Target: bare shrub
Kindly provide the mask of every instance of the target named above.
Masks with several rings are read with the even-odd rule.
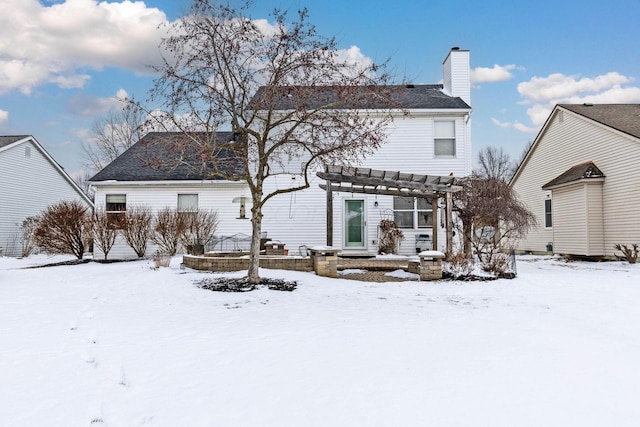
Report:
[[[153,258],[155,269],[157,269],[161,267],[168,267],[170,266],[171,256],[166,252],[162,250],[158,250],[153,254]]]
[[[614,247],[617,250],[623,253],[624,256],[629,263],[632,264],[636,263],[638,256],[638,244],[633,244],[629,245],[623,244],[615,244]]]
[[[39,218],[38,216],[31,216],[23,220],[21,226],[22,243],[21,254],[22,257],[28,257],[34,250],[37,247],[34,238],[34,234]]]
[[[82,259],[85,251],[91,242],[91,232],[90,221],[87,211],[87,207],[78,201],[64,201],[47,207],[42,213],[34,231],[34,240],[36,244],[46,252],[54,254],[74,254],[78,259]]]
[[[443,271],[450,274],[454,278],[467,277],[471,275],[474,269],[473,259],[467,255],[463,253],[458,253],[448,258],[446,262],[443,263]]]
[[[128,207],[122,218],[121,225],[121,232],[126,242],[134,251],[139,258],[145,257],[148,242],[152,237],[153,230],[152,229],[153,216],[150,209],[144,206],[134,206]]]
[[[380,254],[396,254],[399,243],[405,238],[403,232],[399,229],[395,221],[387,219],[380,220],[379,226],[380,230],[380,234],[378,252]]]
[[[152,241],[158,246],[160,251],[172,256],[176,253],[184,227],[184,221],[180,214],[174,209],[166,207],[156,213],[153,225],[153,231],[151,237]]]
[[[204,251],[204,247],[213,237],[217,229],[219,221],[217,212],[209,210],[199,210],[196,212],[180,213],[183,224],[182,232],[180,237],[180,241],[189,255],[201,255]]]
[[[117,230],[113,225],[105,210],[100,209],[95,211],[92,217],[91,226],[92,234],[95,247],[96,246],[103,252],[105,261],[107,260],[108,254],[115,243],[117,234]]]

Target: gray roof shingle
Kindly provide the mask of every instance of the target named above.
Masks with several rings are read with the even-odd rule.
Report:
[[[558,185],[565,184],[581,180],[600,178],[604,178],[605,176],[601,170],[592,162],[586,162],[572,167],[546,184],[541,187],[545,190]]]
[[[640,104],[561,104],[558,106],[568,110],[635,137],[640,139]]]
[[[30,136],[31,135],[12,135],[8,136],[0,136],[0,148],[11,144],[17,141],[21,140]]]
[[[90,182],[96,182],[113,180],[118,181],[210,180],[218,180],[225,179],[215,171],[211,161],[207,161],[206,157],[201,154],[193,143],[193,138],[204,138],[205,133],[194,133],[187,135],[180,132],[150,132],[135,144],[91,178]],[[216,160],[216,166],[226,174],[234,176],[238,175],[241,165],[240,161],[227,150],[222,149],[217,151]],[[217,142],[224,144],[234,140],[233,132],[215,132]]]
[[[368,86],[300,86],[260,87],[251,101],[250,106],[258,110],[281,110],[325,108],[350,109],[386,109],[390,108],[407,109],[472,109],[469,105],[460,98],[447,95],[442,91],[442,85],[408,85]]]

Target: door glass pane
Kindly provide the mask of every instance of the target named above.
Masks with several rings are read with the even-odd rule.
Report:
[[[364,235],[363,224],[363,201],[346,201],[346,207],[345,211],[346,219],[346,246],[363,246],[364,242],[363,235]]]

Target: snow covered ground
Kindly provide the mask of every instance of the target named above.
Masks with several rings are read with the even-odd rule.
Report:
[[[194,282],[208,274],[179,269],[180,258],[173,258],[171,267],[154,271],[150,261],[21,269],[26,265],[52,262],[50,258],[38,256],[23,260],[0,258],[0,426],[532,426],[640,426],[640,264],[571,262],[535,257],[518,258],[518,279],[487,282],[409,282],[371,283],[323,278],[307,273],[261,270],[264,276],[299,281],[298,289],[291,293],[262,289],[247,293],[217,293],[196,288]]]

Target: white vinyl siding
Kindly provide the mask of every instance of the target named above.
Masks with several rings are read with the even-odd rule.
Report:
[[[614,255],[613,244],[640,242],[640,191],[636,191],[640,186],[640,176],[637,172],[640,161],[640,140],[589,120],[569,111],[564,111],[562,123],[554,118],[548,121],[546,129],[539,135],[526,163],[512,184],[521,201],[536,215],[538,224],[518,246],[518,250],[544,251],[547,243],[553,241],[552,230],[544,228],[544,212],[543,201],[550,192],[541,190],[542,186],[575,165],[591,161],[604,173],[605,177],[602,186],[603,246],[605,255]],[[557,232],[561,224],[554,218],[553,231]]]
[[[106,183],[99,183],[96,187],[96,208],[104,207],[105,194],[126,194],[126,200],[127,206],[145,206],[150,207],[153,213],[165,207],[178,209],[178,195],[196,195],[197,188],[197,201],[199,209],[210,209],[218,213],[219,224],[216,234],[228,236],[239,233],[250,235],[251,231],[251,225],[249,221],[238,219],[238,203],[233,203],[233,199],[248,191],[242,184],[235,183],[227,184],[205,183],[192,186],[178,183],[167,185],[155,184],[139,185],[110,185]],[[109,259],[117,259],[136,258],[136,254],[130,249],[119,235],[116,244],[109,254]],[[147,250],[147,256],[151,255],[156,249],[150,244]],[[97,257],[102,256],[95,247]]]
[[[553,191],[553,197],[554,219],[556,223],[554,230],[553,249],[555,253],[568,254],[584,254],[587,245],[586,234],[586,211],[584,189],[580,186],[572,186]]]
[[[587,254],[588,256],[605,254],[604,245],[604,227],[603,204],[603,182],[598,182],[585,185],[586,198],[587,226]]]
[[[21,223],[26,217],[38,215],[50,205],[64,201],[78,200],[90,210],[92,206],[50,160],[31,139],[13,146],[5,146],[0,152],[0,210],[0,245],[4,250],[4,255],[11,256],[20,256],[21,239],[18,234]]]

